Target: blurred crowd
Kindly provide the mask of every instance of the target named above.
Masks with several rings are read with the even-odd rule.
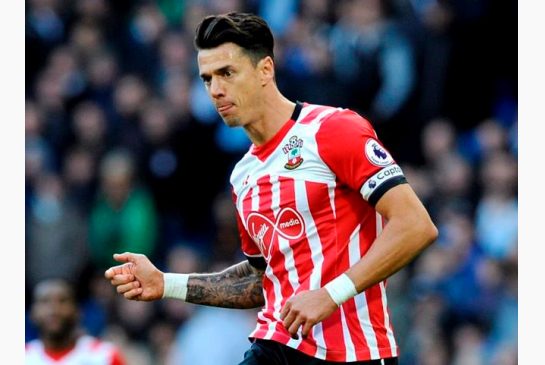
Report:
[[[118,343],[131,365],[236,364],[250,345],[246,337],[255,325],[255,310],[229,310],[201,307],[173,300],[146,303],[124,300],[103,277],[104,270],[114,264],[112,253],[129,251],[147,254],[161,270],[175,272],[218,270],[242,260],[229,184],[229,171],[250,145],[243,130],[224,127],[199,78],[193,41],[195,26],[205,14],[239,11],[255,12],[265,18],[275,34],[276,79],[280,90],[292,100],[350,108],[369,118],[439,227],[439,239],[416,260],[389,280],[388,288],[392,320],[401,349],[400,365],[512,365],[517,363],[518,210],[517,185],[517,1],[480,0],[134,0],[26,0],[25,239],[27,310],[33,287],[47,277],[65,277],[76,282],[83,315],[82,325],[88,333]],[[26,340],[36,338],[36,330],[27,318]]]

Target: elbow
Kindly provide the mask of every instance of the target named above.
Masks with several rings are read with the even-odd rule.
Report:
[[[438,229],[430,220],[430,223],[428,227],[427,238],[428,236],[428,242],[427,246],[431,245],[433,243],[437,240],[439,233]]]
[[[412,232],[413,241],[416,247],[417,251],[422,251],[435,242],[438,237],[438,229],[432,221],[428,214],[422,216],[416,217],[406,224],[408,231]]]
[[[422,249],[425,249],[436,241],[439,233],[437,228],[428,216],[428,219],[424,221],[420,228],[420,234],[422,238],[421,240],[422,244]]]

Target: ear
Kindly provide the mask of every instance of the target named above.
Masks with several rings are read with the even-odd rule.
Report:
[[[264,86],[274,80],[275,72],[273,59],[272,59],[269,55],[259,61],[257,66],[259,70],[261,78],[261,86]]]

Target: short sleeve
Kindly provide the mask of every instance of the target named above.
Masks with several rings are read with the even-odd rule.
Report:
[[[359,191],[364,199],[374,206],[386,191],[399,184],[407,183],[402,171],[391,155],[378,138],[370,122],[351,110],[344,110],[334,114],[322,123],[316,137],[319,152],[320,156],[336,176],[337,180],[354,190]]]

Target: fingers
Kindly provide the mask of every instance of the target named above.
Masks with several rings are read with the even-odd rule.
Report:
[[[135,288],[128,291],[123,294],[126,299],[133,300],[138,300],[140,296],[143,292],[143,289],[141,288]]]
[[[280,315],[280,319],[283,320],[287,316],[290,311],[291,307],[291,303],[289,299],[285,304],[281,311]]]
[[[296,313],[294,311],[290,311],[285,317],[283,320],[283,324],[285,328],[289,330],[290,327],[297,317]],[[281,317],[282,319],[282,316]]]
[[[110,278],[111,279],[110,281],[112,285],[117,286],[129,283],[135,280],[135,279],[134,275],[130,274],[118,274],[120,275],[115,275]]]
[[[293,323],[289,326],[288,331],[293,339],[298,339],[298,331],[300,326],[304,323],[304,319],[300,316],[299,316],[292,322]]]
[[[280,317],[282,319],[284,327],[286,328],[292,338],[298,339],[298,331],[302,325],[301,337],[306,338],[310,332],[312,328],[318,321],[313,317],[303,311],[297,309],[288,301],[282,309]]]
[[[136,255],[132,253],[128,252],[124,252],[126,253],[118,254],[114,254],[113,256],[114,260],[119,261],[117,262],[122,262],[126,263],[130,262],[134,262],[136,258]]]
[[[131,281],[131,282],[124,284],[118,285],[116,288],[117,292],[126,296],[126,294],[136,289],[141,289],[140,287],[140,283],[137,281]]]
[[[115,276],[118,275],[127,274],[131,274],[132,272],[132,268],[133,264],[131,263],[127,263],[122,265],[114,266],[105,271],[105,275],[106,279],[111,279]]]
[[[310,332],[312,328],[314,325],[315,324],[309,321],[308,321],[306,322],[305,322],[302,329],[302,333],[301,334],[303,338],[306,338]]]
[[[291,303],[288,301],[282,309],[280,317],[283,320],[283,324],[290,334],[292,338],[297,339],[298,337],[297,333],[299,328],[301,324],[305,322],[304,317],[300,315],[299,311],[291,309]]]

